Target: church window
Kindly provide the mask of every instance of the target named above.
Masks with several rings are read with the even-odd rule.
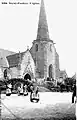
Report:
[[[38,51],[38,44],[36,44],[36,51]]]
[[[7,69],[5,69],[4,72],[4,77],[6,80],[7,76]]]

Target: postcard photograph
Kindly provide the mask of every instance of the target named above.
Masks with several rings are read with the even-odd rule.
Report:
[[[76,120],[76,105],[77,101],[76,94],[77,87],[76,83],[77,77],[76,78],[77,66],[77,43],[77,0],[39,0],[0,0],[0,120]]]

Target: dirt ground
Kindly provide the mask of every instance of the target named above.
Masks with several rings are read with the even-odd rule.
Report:
[[[76,115],[75,117],[76,113],[75,114],[76,110],[76,104],[72,104],[71,101],[71,99],[72,93],[53,93],[50,92],[46,93],[40,93],[40,101],[38,103],[34,103],[30,102],[29,94],[28,96],[22,96],[12,95],[9,97],[5,95],[3,95],[1,96],[2,100],[1,99],[2,103],[1,105],[2,107],[1,112],[1,116],[2,120],[76,120]]]

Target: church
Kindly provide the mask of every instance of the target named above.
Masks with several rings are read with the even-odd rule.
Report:
[[[44,2],[45,1],[41,0],[40,10],[39,17],[37,33],[36,41],[35,39],[32,43],[32,47],[31,48],[27,48],[27,50],[23,52],[16,53],[12,53],[12,54],[6,56],[7,63],[7,67],[4,67],[7,69],[8,73],[8,77],[11,78],[18,78],[31,79],[31,80],[36,78],[37,80],[41,79],[45,79],[50,78],[52,81],[52,79],[57,80],[59,77],[60,72],[59,65],[59,56],[54,45],[54,44],[53,40],[50,39],[49,34],[47,21],[46,16],[44,4]]]

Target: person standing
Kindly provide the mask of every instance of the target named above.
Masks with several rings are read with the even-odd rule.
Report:
[[[20,95],[20,91],[21,89],[19,85],[18,87],[18,91],[17,89],[18,97]]]
[[[36,96],[38,93],[38,86],[36,86],[35,90]]]
[[[20,93],[20,95],[23,95],[23,84],[21,84]]]
[[[24,88],[24,94],[25,96],[28,95],[27,85],[25,83]]]
[[[10,96],[12,92],[12,87],[11,83],[7,85],[6,94],[8,96]]]
[[[72,97],[72,103],[74,103],[74,99],[76,96],[76,85],[74,85]]]

